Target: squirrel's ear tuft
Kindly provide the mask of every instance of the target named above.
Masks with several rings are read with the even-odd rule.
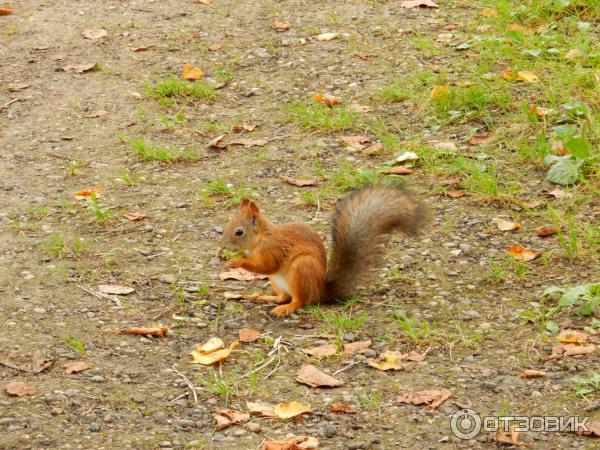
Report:
[[[242,200],[242,201],[240,205],[240,211],[244,214],[248,216],[253,217],[257,216],[259,213],[259,209],[257,205],[251,200],[246,198],[246,199]]]

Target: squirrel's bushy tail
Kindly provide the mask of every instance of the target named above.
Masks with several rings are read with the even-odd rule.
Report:
[[[389,233],[397,230],[412,234],[416,233],[426,217],[425,208],[407,191],[399,187],[381,185],[365,186],[338,202],[333,218],[332,229],[333,248],[326,275],[326,302],[345,298],[353,295],[357,286],[371,278],[373,269],[379,268]]]

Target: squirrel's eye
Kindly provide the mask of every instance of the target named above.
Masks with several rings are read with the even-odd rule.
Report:
[[[235,231],[235,235],[238,236],[242,236],[244,234],[244,230],[241,228],[237,228]]]

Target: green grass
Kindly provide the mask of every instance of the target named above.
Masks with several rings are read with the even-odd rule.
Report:
[[[360,114],[342,105],[338,105],[331,107],[318,103],[309,101],[305,102],[297,102],[287,106],[288,118],[292,121],[298,123],[304,127],[310,129],[316,129],[330,131],[352,130],[358,128],[360,124]]]
[[[191,82],[181,80],[173,76],[162,80],[151,86],[146,87],[147,94],[152,97],[157,98],[162,105],[168,106],[179,100],[188,101],[212,101],[216,96],[216,91],[214,87],[201,81]]]
[[[141,160],[148,161],[156,161],[164,163],[173,163],[187,161],[195,161],[199,159],[198,151],[190,149],[181,150],[149,144],[140,138],[134,138],[129,143],[132,149]]]
[[[196,196],[205,206],[209,206],[216,202],[215,201],[214,197],[219,197],[222,199],[221,206],[226,207],[231,207],[238,206],[244,198],[252,197],[253,192],[252,189],[244,187],[234,187],[220,179],[218,179],[205,184],[197,191]]]
[[[89,242],[78,236],[74,236],[67,240],[61,233],[53,233],[47,241],[43,242],[39,247],[51,257],[60,259],[66,256],[77,256],[85,252],[89,247]]]
[[[600,393],[600,373],[594,372],[588,377],[576,377],[572,379],[573,387],[574,390],[577,395],[583,397],[587,396],[587,395]]]
[[[81,354],[83,354],[86,352],[85,345],[83,341],[69,336],[64,336],[63,338],[62,336],[62,341],[68,346],[77,352]]]

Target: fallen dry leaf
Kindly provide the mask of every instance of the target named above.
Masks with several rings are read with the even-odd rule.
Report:
[[[416,362],[420,362],[424,360],[425,358],[425,354],[420,354],[415,351],[410,351],[406,358],[407,360]]]
[[[102,185],[96,185],[96,186],[75,192],[75,199],[82,200],[82,199],[86,199],[92,195],[93,194],[97,197],[95,198],[99,198],[101,197],[101,193],[103,188]]]
[[[337,348],[332,344],[328,344],[319,346],[303,349],[301,351],[312,356],[323,357],[328,356],[332,356],[337,354]],[[343,354],[347,356],[359,353],[362,353],[368,349],[372,343],[371,340],[367,340],[344,344],[344,349]]]
[[[214,52],[215,52],[219,51],[222,47],[223,46],[219,43],[213,43],[212,45],[208,47],[208,50]]]
[[[30,87],[30,85],[26,83],[11,83],[7,85],[7,87],[9,92],[17,92],[26,89]]]
[[[385,371],[390,370],[399,370],[403,369],[402,360],[406,358],[407,354],[397,351],[393,351],[387,350],[380,355],[378,359],[368,359],[367,364],[372,367]]]
[[[16,381],[9,383],[4,387],[8,395],[20,397],[30,395],[35,395],[38,391],[36,387],[32,385],[29,385],[23,382]]]
[[[434,148],[446,150],[456,150],[457,148],[456,143],[451,141],[445,141],[441,142],[435,142],[431,144]]]
[[[190,353],[193,358],[192,364],[196,364],[197,363],[205,365],[210,365],[223,360],[229,356],[234,348],[239,344],[239,341],[233,341],[229,348],[225,348],[223,341],[218,338],[212,338],[202,344]]]
[[[480,11],[480,15],[485,16],[493,17],[497,17],[498,15],[498,13],[496,9],[491,7],[485,7]]]
[[[211,4],[213,0],[195,0],[196,3],[205,5],[209,5]]]
[[[200,80],[204,75],[203,71],[199,67],[195,67],[190,64],[184,64],[181,76],[181,79],[185,80],[192,81]]]
[[[337,403],[331,406],[330,411],[330,412],[344,414],[354,414],[358,411],[355,408],[349,405]]]
[[[284,439],[275,441],[265,441],[259,450],[302,450],[317,449],[319,446],[319,442],[315,437],[307,436],[298,436],[290,435]]]
[[[33,47],[33,50],[40,51],[44,51],[49,49],[50,47],[47,45],[41,45],[43,46],[39,46]]]
[[[330,41],[340,36],[340,33],[332,32],[328,32],[330,33],[323,33],[316,36],[316,39],[319,41]]]
[[[569,356],[576,356],[588,354],[595,352],[595,346],[592,344],[586,346],[569,343],[567,344],[557,344],[553,346],[551,355],[550,355],[549,359],[557,359]]]
[[[224,299],[227,300],[239,300],[245,297],[241,294],[228,291],[225,291],[223,294]]]
[[[302,365],[296,376],[297,381],[312,387],[337,387],[343,385],[344,382],[318,370],[315,366],[309,364],[307,365]]]
[[[234,125],[232,129],[233,131],[238,132],[250,132],[254,131],[257,127],[257,125],[248,124],[244,122],[244,123]]]
[[[371,106],[355,103],[348,106],[348,109],[358,112],[367,112],[371,110]]]
[[[87,118],[97,118],[102,117],[108,114],[108,111],[104,110],[93,110],[95,111],[90,111],[85,114],[84,117]]]
[[[216,148],[220,149],[224,148],[228,145],[222,142],[225,136],[226,135],[219,135],[213,139],[209,142],[208,146],[212,148]]]
[[[540,107],[534,104],[530,104],[529,107],[529,111],[534,114],[539,118],[542,118],[553,113],[555,109]]]
[[[421,405],[425,404],[428,408],[432,410],[438,407],[451,396],[451,391],[446,389],[441,390],[426,390],[410,392],[396,397],[396,402],[401,403],[406,403],[416,405]]]
[[[62,70],[68,73],[73,73],[82,74],[87,72],[94,71],[99,69],[99,67],[97,63],[87,63],[85,64],[71,65],[63,67]]]
[[[64,371],[65,374],[70,374],[82,372],[91,368],[91,363],[88,361],[74,361],[76,362],[71,362],[66,364],[63,366],[65,370]]]
[[[590,339],[590,335],[584,332],[576,330],[568,329],[564,329],[559,332],[557,339],[559,342],[564,343],[582,344],[586,342]]]
[[[322,92],[321,93],[315,94],[313,98],[315,102],[324,104],[329,107],[342,103],[342,99],[339,97],[333,96],[329,94]]]
[[[288,22],[283,22],[277,21],[272,24],[272,28],[276,31],[278,32],[282,32],[290,29],[290,23]]]
[[[516,80],[519,81],[525,81],[531,83],[535,83],[539,82],[539,77],[534,73],[530,71],[524,70],[522,71],[517,71],[517,76]]]
[[[525,248],[520,245],[515,245],[506,249],[506,252],[510,254],[513,258],[527,262],[535,259],[541,256],[542,253],[529,248]]]
[[[135,288],[129,286],[119,285],[97,285],[97,289],[100,293],[112,295],[127,295],[135,291]]]
[[[580,424],[580,429],[574,430],[573,431],[580,436],[600,437],[600,420],[591,419],[593,420],[588,420],[585,424],[587,428],[587,431],[581,427],[584,424]]]
[[[124,211],[122,214],[125,219],[132,221],[140,221],[147,217],[145,214],[139,212],[133,211]]]
[[[13,10],[11,7],[8,6],[0,8],[0,16],[12,14]]]
[[[399,155],[395,160],[396,162],[401,163],[412,161],[415,161],[421,158],[419,156],[417,153],[410,151],[406,151]]]
[[[133,48],[132,49],[133,52],[140,52],[145,51],[149,49],[155,47],[152,45],[148,45],[150,46],[141,46]]]
[[[125,334],[140,335],[145,335],[143,336],[149,335],[157,337],[165,337],[170,329],[170,326],[164,326],[160,327],[130,327],[125,330]]]
[[[280,175],[279,178],[289,184],[301,187],[309,186],[313,186],[317,185],[317,180],[315,179],[299,179],[290,177],[286,175]]]
[[[536,235],[539,237],[546,237],[557,234],[559,230],[560,229],[556,226],[545,226],[538,228],[536,231]]]
[[[453,186],[458,184],[464,179],[460,176],[456,176],[458,177],[449,178],[438,180],[438,184],[446,186]]]
[[[436,86],[431,90],[430,95],[430,99],[432,100],[436,100],[448,94],[449,90],[449,86]]]
[[[254,342],[259,338],[260,334],[257,330],[250,328],[243,328],[239,330],[239,341],[243,343],[249,343]]]
[[[557,187],[547,192],[547,195],[554,198],[559,199],[566,197],[570,197],[571,195],[563,190],[562,188]]]
[[[386,174],[401,175],[408,175],[414,173],[413,169],[402,166],[394,166],[396,167],[387,168],[382,171],[382,173]]]
[[[456,198],[460,198],[466,195],[464,191],[460,190],[449,190],[444,192],[444,195],[448,197],[456,199]]]
[[[509,32],[511,31],[515,32],[519,32],[525,35],[530,35],[534,33],[534,30],[530,28],[517,23],[510,23],[512,24],[507,24],[505,27],[505,31]]]
[[[419,7],[423,7],[438,8],[438,5],[431,0],[405,0],[400,3],[400,7],[406,9],[411,9]]]
[[[52,364],[56,359],[56,357],[47,355],[45,351],[39,350],[29,354],[23,355],[14,355],[10,354],[4,349],[0,348],[0,364],[22,371],[34,373],[40,373],[52,365]]]
[[[87,29],[82,32],[82,36],[87,39],[92,40],[97,40],[105,37],[109,35],[108,34],[107,30],[103,29]]]
[[[311,411],[311,405],[301,403],[296,401],[293,401],[288,403],[279,403],[274,406],[273,410],[276,416],[281,419],[288,419]]]
[[[264,139],[240,139],[229,142],[228,146],[229,145],[240,145],[246,147],[262,146],[267,145],[268,141]]]
[[[234,410],[234,409],[229,408],[227,409],[219,410],[212,416],[215,418],[217,430],[222,430],[232,425],[237,424],[244,424],[250,420],[250,414],[248,413]]]
[[[474,135],[466,142],[470,145],[478,145],[487,144],[492,141],[494,140],[495,136],[491,133],[486,133],[488,134],[478,135]]]
[[[524,379],[541,378],[546,376],[546,372],[532,369],[525,369],[520,375],[520,377]]]
[[[258,401],[260,402],[247,402],[246,406],[248,410],[251,414],[257,415],[260,417],[265,417],[270,418],[277,417],[274,410],[273,406],[267,403]]]
[[[235,268],[219,274],[219,279],[222,281],[228,280],[247,281],[251,281],[255,279],[264,279],[269,277],[265,275],[254,274],[242,268]]]
[[[584,55],[582,51],[576,48],[574,48],[567,51],[564,56],[566,60],[572,60],[570,61],[577,59],[582,58]]]
[[[360,148],[362,148],[362,144],[370,142],[371,139],[369,137],[361,135],[356,135],[358,136],[342,136],[339,138],[341,142],[347,145],[352,146],[360,145]]]
[[[510,221],[500,218],[494,218],[492,220],[500,231],[512,231],[519,230],[521,226],[519,223]]]

